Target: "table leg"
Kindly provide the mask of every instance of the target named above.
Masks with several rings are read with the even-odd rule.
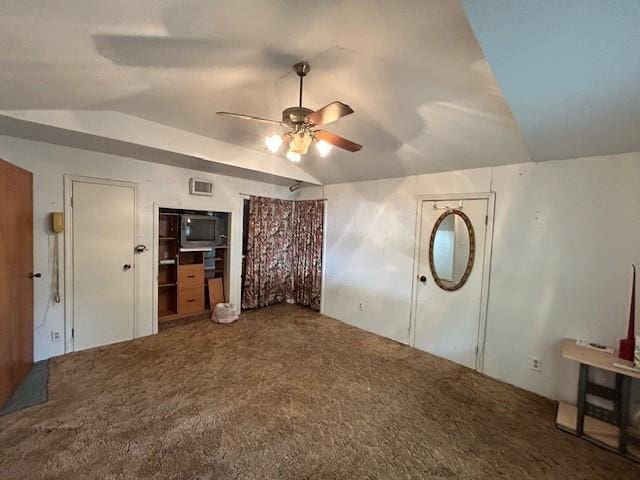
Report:
[[[623,376],[621,380],[620,403],[620,414],[619,437],[619,450],[622,454],[626,453],[627,443],[627,431],[629,416],[630,392],[631,378],[627,376]]]
[[[586,400],[586,393],[588,378],[589,366],[584,364],[580,364],[578,391],[577,406],[577,411],[576,434],[580,436],[584,434],[584,419]]]
[[[615,385],[614,392],[615,390],[614,405],[614,410],[617,416],[618,424],[620,420],[620,416],[621,408],[620,410],[621,403],[622,381],[625,376],[616,372],[615,381]]]

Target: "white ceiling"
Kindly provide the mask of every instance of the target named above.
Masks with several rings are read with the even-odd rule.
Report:
[[[297,81],[289,66],[302,59],[310,61],[312,70],[305,82],[305,105],[315,109],[337,99],[351,105],[356,112],[327,128],[365,146],[357,154],[335,151],[325,160],[309,154],[300,167],[325,184],[529,161],[530,157],[513,117],[458,2],[437,0],[300,2],[279,0],[264,1],[158,0],[63,1],[59,0],[3,0],[0,9],[0,110],[106,110],[117,111],[223,141],[263,151],[262,140],[273,128],[214,115],[220,109],[279,119],[281,109],[297,103]]]
[[[640,151],[640,0],[551,0],[547,1],[515,0],[463,0],[469,19],[522,131],[533,160],[545,160]]]

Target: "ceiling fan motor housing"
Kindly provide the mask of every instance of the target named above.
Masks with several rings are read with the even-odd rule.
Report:
[[[303,107],[294,106],[296,107],[290,107],[286,109],[282,112],[282,121],[289,126],[293,128],[297,125],[303,124],[306,116],[313,112],[313,110]]]

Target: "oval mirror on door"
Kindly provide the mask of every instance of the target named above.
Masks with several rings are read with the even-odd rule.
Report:
[[[430,268],[435,282],[440,288],[449,291],[453,291],[462,287],[466,282],[473,268],[475,252],[475,239],[473,227],[469,218],[461,210],[452,210],[445,211],[436,221],[430,238],[429,257]]]

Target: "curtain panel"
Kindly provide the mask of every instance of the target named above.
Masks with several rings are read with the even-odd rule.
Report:
[[[242,302],[242,309],[251,309],[280,303],[292,296],[291,263],[292,223],[293,205],[292,201],[252,196],[250,200],[249,213],[249,228],[247,242],[244,288]]]
[[[324,210],[324,200],[293,201],[252,196],[250,200],[248,233],[242,308],[247,309],[262,307],[290,300],[318,311],[320,307]]]
[[[310,201],[296,201],[294,206],[293,223],[292,262],[292,276],[294,300],[299,304],[307,306],[316,311],[320,310],[321,285],[324,212],[324,200],[312,200]]]

